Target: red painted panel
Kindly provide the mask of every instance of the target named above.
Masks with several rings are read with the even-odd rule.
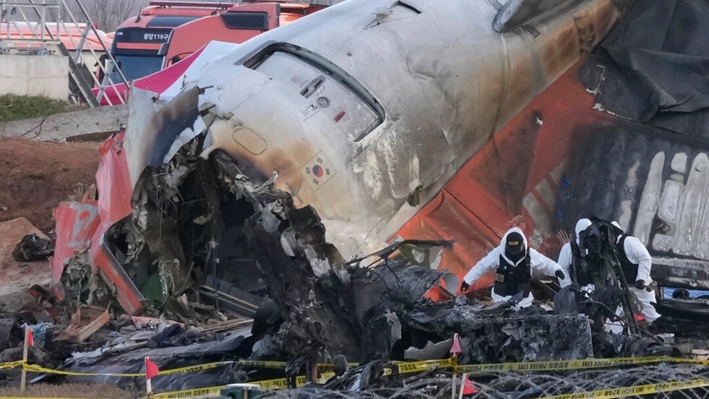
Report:
[[[61,277],[65,267],[65,263],[76,254],[89,248],[91,244],[91,240],[100,221],[98,217],[98,208],[96,202],[91,200],[83,202],[61,202],[54,212],[57,236],[54,255],[50,260],[50,265],[52,269],[52,288],[60,299],[64,296],[61,284]]]
[[[107,139],[99,150],[102,159],[96,175],[98,194],[98,209],[100,224],[96,230],[92,239],[93,244],[90,250],[91,261],[93,266],[99,268],[116,287],[118,300],[123,308],[130,313],[134,314],[141,310],[140,293],[119,265],[111,261],[101,246],[105,233],[111,226],[132,213],[131,198],[133,191],[123,145],[124,132]]]
[[[523,199],[530,194],[538,203],[547,222],[555,229],[553,204],[546,204],[543,194],[536,189],[542,180],[549,184],[555,196],[559,186],[551,177],[551,172],[563,163],[579,139],[571,134],[580,125],[601,124],[614,118],[610,115],[593,109],[594,99],[577,78],[579,66],[584,62],[584,58],[542,93],[518,114],[453,177],[440,193],[396,233],[405,238],[450,239],[457,241],[452,251],[445,250],[440,268],[452,271],[461,279],[474,264],[496,246],[504,233],[513,226],[519,226],[529,238],[538,227],[523,204]],[[543,240],[536,248],[555,260],[561,243],[553,232],[542,235]],[[493,283],[493,273],[477,281],[473,289],[485,288]],[[435,299],[437,295],[434,291],[431,297]]]

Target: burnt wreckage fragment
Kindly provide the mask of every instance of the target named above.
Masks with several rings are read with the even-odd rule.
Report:
[[[30,261],[45,260],[52,256],[54,252],[54,245],[50,240],[42,238],[33,233],[24,236],[20,242],[13,249],[12,254],[14,259],[19,262]]]
[[[464,349],[461,362],[529,361],[585,358],[595,355],[592,342],[629,351],[634,340],[620,343],[592,336],[587,316],[580,314],[554,314],[537,307],[515,312],[512,302],[485,307],[476,303],[468,304],[464,297],[441,303],[422,300],[425,294],[443,279],[448,287],[458,287],[448,272],[435,270],[435,249],[452,246],[452,242],[407,240],[395,243],[369,256],[345,262],[337,249],[325,240],[325,229],[316,211],[308,206],[296,210],[290,194],[272,188],[276,175],[263,182],[250,181],[231,156],[220,150],[211,151],[207,159],[199,157],[202,145],[199,136],[179,151],[168,164],[146,169],[136,187],[133,198],[134,214],[113,229],[109,245],[152,306],[187,320],[199,310],[186,308],[184,304],[212,299],[216,306],[229,307],[219,294],[228,290],[252,301],[247,310],[255,317],[251,340],[253,359],[288,359],[287,374],[294,375],[306,370],[313,372],[316,362],[331,362],[339,355],[344,355],[348,361],[366,363],[392,359],[405,359],[406,348],[423,348],[430,342],[440,344],[459,332]],[[594,308],[587,313],[601,322],[619,302],[620,293],[599,289],[597,302],[605,304],[600,311]],[[599,275],[598,286],[614,288],[612,269]],[[631,353],[644,353],[645,346],[636,344],[639,349]]]
[[[219,168],[220,179],[229,182],[229,191],[239,199],[246,199],[255,212],[244,221],[243,232],[245,249],[250,253],[267,282],[269,293],[285,321],[275,335],[283,352],[292,362],[293,372],[297,372],[301,365],[312,365],[323,359],[331,360],[341,354],[353,361],[388,358],[391,347],[400,335],[398,319],[379,298],[389,289],[393,297],[403,291],[419,300],[445,273],[399,262],[376,269],[360,268],[357,264],[345,263],[336,248],[325,241],[325,229],[314,209],[309,206],[296,210],[289,194],[271,189],[269,184],[255,186],[245,178],[231,158],[223,152],[217,152],[212,156]],[[387,274],[399,272],[394,279]],[[396,279],[399,287],[390,281]]]
[[[255,209],[255,214],[247,219],[243,231],[247,245],[268,283],[269,293],[285,321],[275,335],[281,349],[280,358],[285,357],[292,361],[286,373],[296,374],[303,365],[310,371],[317,361],[331,361],[343,354],[349,361],[364,362],[391,358],[391,350],[401,337],[401,323],[389,304],[409,306],[422,299],[425,293],[448,273],[415,264],[406,259],[388,259],[393,252],[410,253],[413,245],[429,256],[430,246],[451,246],[449,242],[406,241],[395,243],[371,256],[345,263],[336,248],[325,241],[325,229],[313,207],[295,208],[290,195],[279,191],[251,187],[247,180],[236,179],[231,191],[248,199]],[[236,166],[224,153],[215,155],[224,176],[232,175],[241,176]],[[375,267],[361,267],[360,262],[372,257],[383,263]]]
[[[394,243],[368,257],[345,261],[335,246],[327,242],[325,228],[316,211],[310,206],[297,209],[289,193],[274,189],[277,173],[269,178],[252,165],[242,165],[221,149],[205,148],[205,130],[180,146],[165,162],[146,167],[135,185],[131,202],[133,213],[107,231],[104,245],[145,298],[147,308],[185,322],[215,315],[199,301],[211,302],[216,310],[231,309],[255,318],[251,336],[245,344],[253,359],[289,360],[288,374],[314,371],[315,362],[331,362],[340,354],[349,361],[365,363],[382,360],[404,359],[407,348],[424,348],[429,342],[439,345],[459,332],[466,348],[462,361],[483,362],[581,358],[593,355],[587,317],[580,315],[554,315],[537,307],[519,314],[509,304],[487,307],[455,301],[433,304],[422,299],[429,289],[444,280],[446,287],[458,287],[451,273],[436,270],[436,251],[451,242],[406,240]],[[76,273],[75,280],[87,279],[85,273]],[[170,133],[161,124],[156,132]],[[205,120],[217,117],[207,110]],[[570,337],[568,343],[555,337]]]
[[[184,306],[202,299],[216,301],[215,306],[230,307],[219,293],[237,293],[241,307],[235,310],[256,317],[254,340],[262,340],[256,347],[255,356],[293,360],[293,372],[299,372],[301,365],[332,359],[342,353],[350,362],[388,358],[395,342],[399,339],[401,326],[396,315],[381,298],[386,294],[400,303],[410,305],[419,299],[448,272],[431,269],[429,260],[432,247],[451,243],[408,241],[395,244],[373,255],[384,265],[374,268],[360,267],[360,259],[346,263],[335,247],[325,241],[325,229],[313,207],[296,209],[289,194],[272,188],[276,175],[262,183],[251,181],[228,154],[220,150],[212,151],[207,159],[201,158],[202,144],[199,137],[182,147],[168,164],[146,169],[137,183],[132,200],[134,213],[111,229],[107,235],[108,246],[154,310],[159,309],[185,321],[198,316],[199,310]],[[395,250],[411,256],[415,246],[420,246],[422,257],[386,261]]]
[[[535,305],[519,310],[514,310],[512,304],[503,302],[488,306],[467,303],[462,300],[440,303],[422,303],[404,315],[403,320],[407,332],[411,334],[412,344],[419,346],[422,342],[416,340],[427,335],[434,338],[451,337],[455,333],[459,333],[462,351],[459,363],[488,363],[559,360],[593,357],[592,336],[587,317],[580,314],[554,315]]]
[[[587,316],[576,313],[556,315],[536,306],[517,312],[509,302],[486,307],[462,297],[437,304],[423,299],[428,290],[445,280],[445,287],[457,287],[449,272],[434,270],[441,247],[451,247],[451,242],[407,240],[395,243],[366,257],[345,261],[335,247],[326,241],[324,226],[313,207],[295,208],[290,194],[273,188],[276,175],[264,181],[250,180],[230,154],[216,149],[203,159],[202,135],[185,144],[167,164],[147,168],[137,182],[132,200],[133,214],[112,228],[107,235],[107,245],[149,303],[149,308],[186,322],[206,316],[203,308],[189,305],[210,300],[218,310],[231,306],[223,292],[237,299],[242,307],[235,309],[254,317],[252,336],[240,343],[239,351],[256,360],[289,360],[287,374],[313,373],[315,362],[332,362],[342,354],[348,361],[371,365],[367,382],[376,385],[382,369],[392,367],[385,362],[392,359],[406,360],[406,352],[432,344],[442,345],[458,332],[464,349],[460,363],[510,362],[585,358],[600,354],[647,354],[647,344],[625,335],[622,342],[601,332],[591,333]],[[347,386],[343,379],[331,382],[333,388]],[[607,309],[616,309],[617,295],[606,305]],[[348,379],[365,368],[350,370]]]
[[[638,325],[632,313],[639,314],[642,307],[637,298],[628,288],[628,283],[625,279],[616,252],[616,241],[620,233],[617,228],[608,222],[591,216],[592,225],[580,233],[578,251],[571,265],[571,278],[574,283],[564,288],[554,298],[554,311],[558,314],[586,314],[592,321],[594,331],[599,332],[604,331],[605,321],[609,319],[614,321],[621,318],[615,313],[619,306],[623,307],[624,322],[633,334],[640,334]],[[578,283],[580,276],[588,276],[583,283]],[[593,288],[589,289],[580,285],[590,283]]]

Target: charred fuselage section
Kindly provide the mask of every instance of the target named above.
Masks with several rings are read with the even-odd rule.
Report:
[[[291,195],[273,188],[277,174],[264,181],[253,181],[243,174],[237,161],[219,149],[202,157],[202,144],[199,136],[185,146],[165,165],[147,168],[139,180],[133,195],[133,214],[114,227],[107,236],[108,246],[146,298],[147,308],[188,322],[208,310],[195,304],[205,302],[214,305],[214,311],[237,311],[255,317],[251,339],[253,359],[289,359],[288,372],[292,374],[312,369],[316,362],[331,361],[342,354],[350,361],[366,363],[380,360],[405,359],[407,348],[424,348],[429,342],[440,345],[458,332],[466,349],[460,360],[469,362],[552,360],[590,357],[594,351],[589,319],[583,314],[554,314],[537,306],[518,313],[512,303],[490,307],[461,299],[435,303],[423,299],[425,294],[447,276],[445,271],[438,271],[434,247],[450,247],[452,243],[409,240],[395,243],[369,256],[346,262],[335,247],[327,242],[325,229],[313,207],[295,208]]]
[[[227,153],[217,150],[202,158],[200,136],[181,148],[168,164],[146,169],[138,181],[132,198],[133,214],[114,226],[106,235],[107,246],[146,299],[146,308],[186,321],[212,311],[196,305],[201,301],[213,304],[216,310],[229,310],[256,317],[259,325],[255,339],[270,343],[260,356],[266,358],[290,358],[296,366],[325,359],[330,360],[340,353],[354,361],[388,358],[394,344],[400,335],[400,323],[383,298],[387,296],[409,305],[417,301],[446,274],[429,267],[418,266],[404,259],[386,260],[398,247],[380,255],[375,260],[387,262],[380,268],[363,268],[361,262],[345,262],[335,247],[326,241],[324,227],[313,207],[296,208],[290,194],[272,188],[277,175],[266,181],[251,181]],[[263,304],[267,310],[256,312]]]

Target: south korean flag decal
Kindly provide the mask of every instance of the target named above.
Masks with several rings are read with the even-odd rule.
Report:
[[[329,160],[322,152],[320,152],[312,158],[304,165],[303,170],[305,180],[314,192],[316,191],[332,177],[337,173]]]

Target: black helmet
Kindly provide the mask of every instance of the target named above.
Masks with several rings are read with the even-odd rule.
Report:
[[[519,259],[524,253],[525,248],[523,236],[517,232],[512,232],[508,234],[505,243],[505,253],[508,258],[515,258]]]

